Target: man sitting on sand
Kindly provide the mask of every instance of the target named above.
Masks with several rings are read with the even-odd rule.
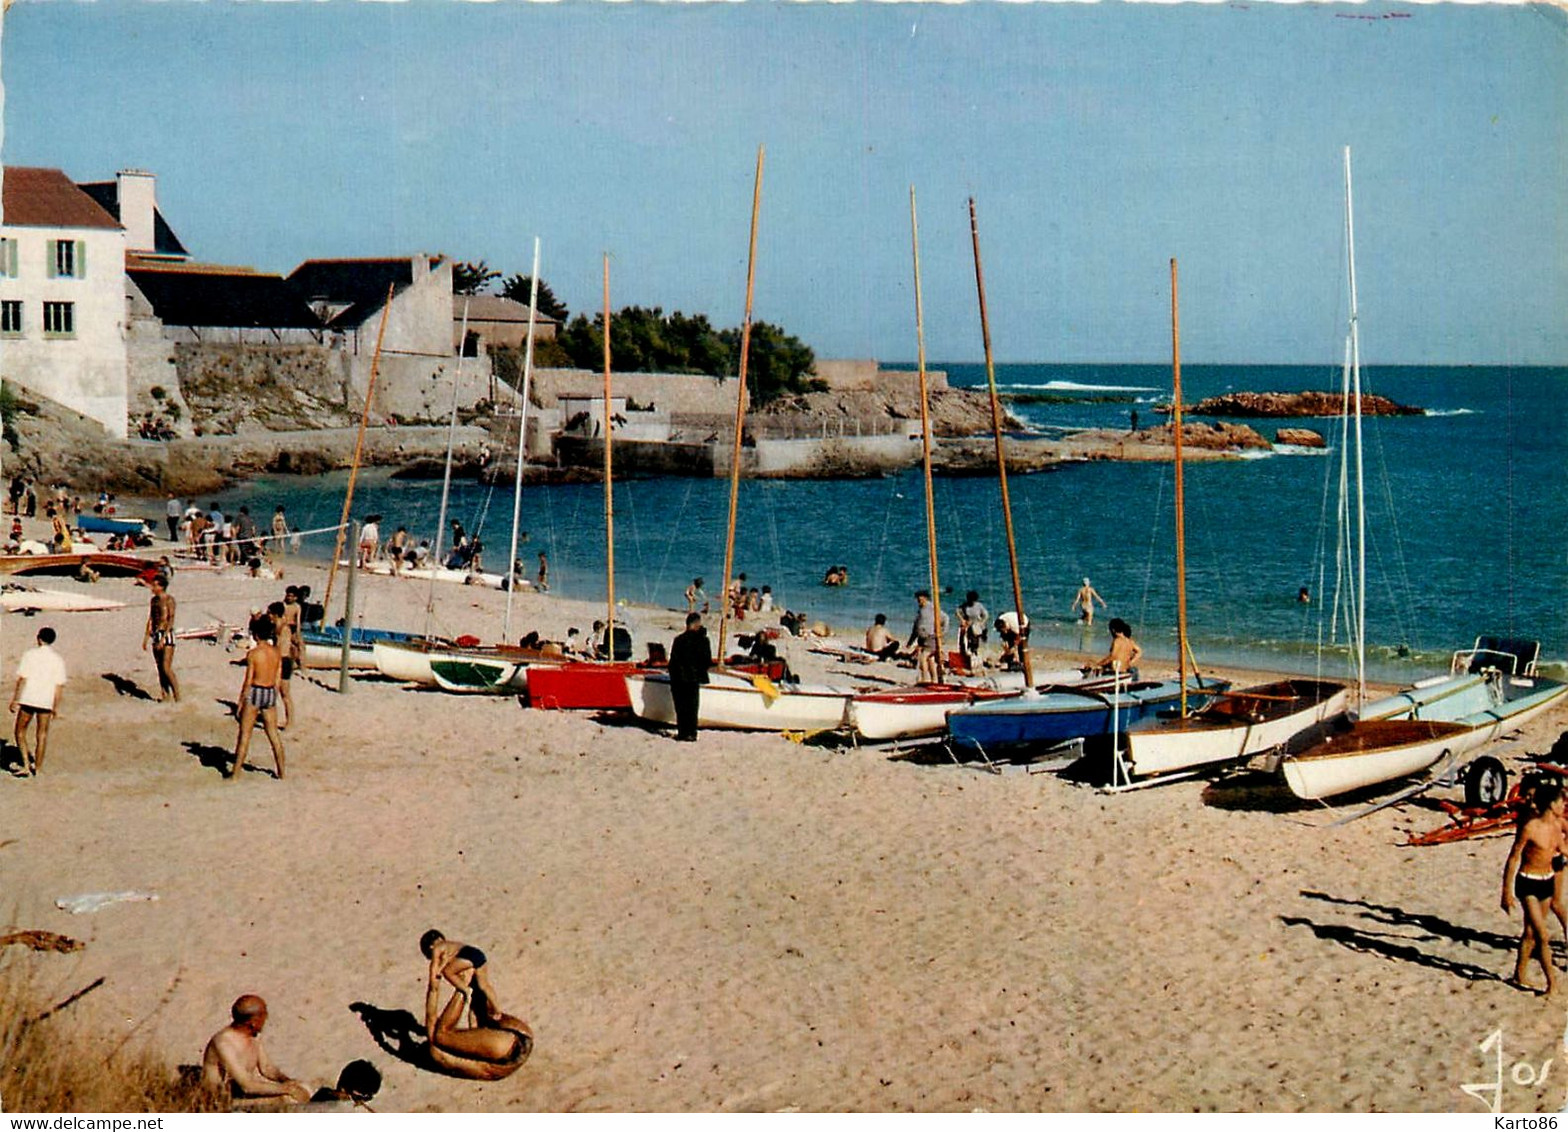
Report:
[[[878,612],[874,619],[873,625],[868,628],[865,641],[866,650],[882,660],[891,659],[898,654],[900,645],[887,628],[887,614]]]
[[[232,1022],[209,1039],[202,1058],[202,1077],[204,1085],[214,1090],[226,1090],[231,1098],[239,1099],[283,1098],[291,1102],[304,1103],[310,1101],[311,1091],[300,1082],[288,1077],[272,1063],[262,1044],[259,1036],[267,1020],[267,1006],[263,999],[252,993],[236,999],[231,1008]]]
[[[514,1073],[530,1056],[534,1043],[531,1028],[523,1021],[500,1010],[489,982],[486,955],[478,948],[445,939],[440,931],[433,929],[421,936],[420,949],[429,960],[425,1016],[425,1025],[432,1062],[454,1074],[478,1080],[500,1080]],[[440,1006],[441,982],[447,981],[456,989],[444,1007]],[[462,1027],[465,1013],[470,1016],[471,1025]]]
[[[284,748],[278,731],[276,707],[283,659],[275,644],[274,619],[266,613],[251,618],[249,631],[256,643],[246,655],[245,673],[239,695],[239,726],[234,765],[226,777],[232,780],[238,776],[245,764],[252,735],[258,716],[261,720],[275,759],[276,777],[281,780],[284,776]]]

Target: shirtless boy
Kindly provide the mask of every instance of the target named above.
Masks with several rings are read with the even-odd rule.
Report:
[[[1535,989],[1524,980],[1531,956],[1537,957],[1545,976],[1545,993],[1552,994],[1557,983],[1548,940],[1546,921],[1555,886],[1555,859],[1563,853],[1565,839],[1563,826],[1564,802],[1561,784],[1549,781],[1538,788],[1531,800],[1532,815],[1520,825],[1504,868],[1501,907],[1507,915],[1512,913],[1514,896],[1518,897],[1522,906],[1524,921],[1512,984],[1522,989]]]
[[[180,700],[179,684],[172,668],[175,648],[174,626],[176,606],[175,599],[166,591],[164,576],[160,571],[149,571],[144,577],[144,583],[151,592],[149,611],[142,644],[143,650],[151,649],[160,685],[159,703],[169,698],[176,702]]]
[[[1130,625],[1123,618],[1113,618],[1109,623],[1112,641],[1108,654],[1095,664],[1095,668],[1102,672],[1111,673],[1129,673],[1141,656],[1142,650],[1132,638]]]
[[[270,1061],[259,1036],[267,1020],[267,1005],[259,996],[248,994],[236,999],[231,1008],[232,1022],[209,1040],[202,1058],[202,1076],[204,1084],[215,1090],[227,1089],[233,1098],[284,1098],[293,1102],[304,1103],[310,1100],[310,1090],[298,1081],[289,1078]]]
[[[261,720],[275,759],[276,777],[281,780],[284,776],[284,750],[276,720],[277,686],[281,677],[282,657],[275,644],[274,622],[270,615],[264,614],[252,618],[249,628],[255,644],[247,654],[244,677],[239,695],[239,726],[234,766],[225,777],[235,779],[245,765],[252,734],[258,715]]]

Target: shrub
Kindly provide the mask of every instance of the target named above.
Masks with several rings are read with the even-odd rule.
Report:
[[[0,1097],[11,1112],[178,1112],[222,1110],[222,1099],[183,1079],[178,1071],[148,1051],[116,1049],[111,1042],[88,1031],[69,1006],[50,1014],[60,1003],[51,1001],[28,971],[30,964],[10,949],[0,950]]]

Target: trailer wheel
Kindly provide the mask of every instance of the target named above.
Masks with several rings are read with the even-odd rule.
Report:
[[[1503,800],[1507,791],[1507,771],[1499,760],[1490,756],[1482,756],[1471,763],[1465,771],[1464,788],[1466,804],[1473,806],[1491,806]]]

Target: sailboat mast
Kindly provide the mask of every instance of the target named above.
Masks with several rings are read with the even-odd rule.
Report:
[[[932,432],[929,408],[929,397],[923,315],[918,226],[915,189],[910,187],[910,206],[913,258],[914,290],[922,437],[926,521],[929,555],[930,587],[936,636],[935,672],[939,683],[943,673],[942,615],[941,611],[932,468]]]
[[[603,258],[603,286],[604,320],[603,348],[604,388],[603,414],[604,420],[603,463],[605,523],[607,543],[607,617],[605,635],[606,659],[614,661],[615,619],[612,446],[613,418],[611,407],[612,380],[611,375],[611,323],[609,258],[607,252]]]
[[[994,372],[993,356],[981,260],[975,201],[971,197],[968,201],[976,281],[998,473],[1003,514],[1015,601],[1015,608],[1019,621],[1019,656],[1027,687],[1033,688],[1032,666],[1025,629],[1026,622],[1008,485],[1001,413]]]
[[[718,637],[718,656],[721,664],[725,655],[727,625],[729,614],[729,589],[733,562],[742,448],[742,435],[747,398],[746,386],[753,305],[757,234],[765,147],[758,147],[754,179],[754,192],[750,229],[745,307],[740,347],[739,374],[732,457],[725,556],[722,580],[723,590]]]
[[[363,446],[389,312],[394,293],[395,283],[389,283],[379,326],[367,387],[342,514],[338,528],[325,592],[323,596],[322,608],[328,608],[341,554],[344,546]],[[358,547],[352,547],[351,552],[357,554]]]
[[[1365,657],[1365,544],[1366,540],[1362,432],[1362,400],[1354,236],[1353,204],[1350,147],[1346,146],[1344,152],[1347,251],[1349,286],[1349,313],[1350,366],[1354,414],[1357,501],[1357,590],[1355,618],[1355,642],[1357,658],[1358,702],[1366,702]]]
[[[1173,257],[1170,261],[1171,293],[1171,320],[1173,371],[1173,414],[1176,558],[1177,590],[1177,630],[1178,676],[1180,684],[1180,713],[1184,718],[1188,713],[1187,674],[1187,623],[1183,456],[1183,406],[1182,399],[1177,260]]]
[[[430,562],[431,576],[427,600],[424,633],[429,637],[434,608],[437,573],[442,563],[442,537],[446,522],[451,479],[451,468],[458,411],[460,386],[466,347],[470,299],[465,295],[460,331],[458,360],[453,384],[447,447],[444,469],[442,491],[435,542]]]
[[[520,505],[526,437],[526,425],[534,351],[540,264],[540,240],[535,236],[533,252],[528,324],[522,389],[520,393],[517,447],[514,476],[514,492],[511,541],[509,550],[507,596],[503,624],[503,643],[511,640],[511,619],[514,594],[521,580],[516,569],[520,519]]]

